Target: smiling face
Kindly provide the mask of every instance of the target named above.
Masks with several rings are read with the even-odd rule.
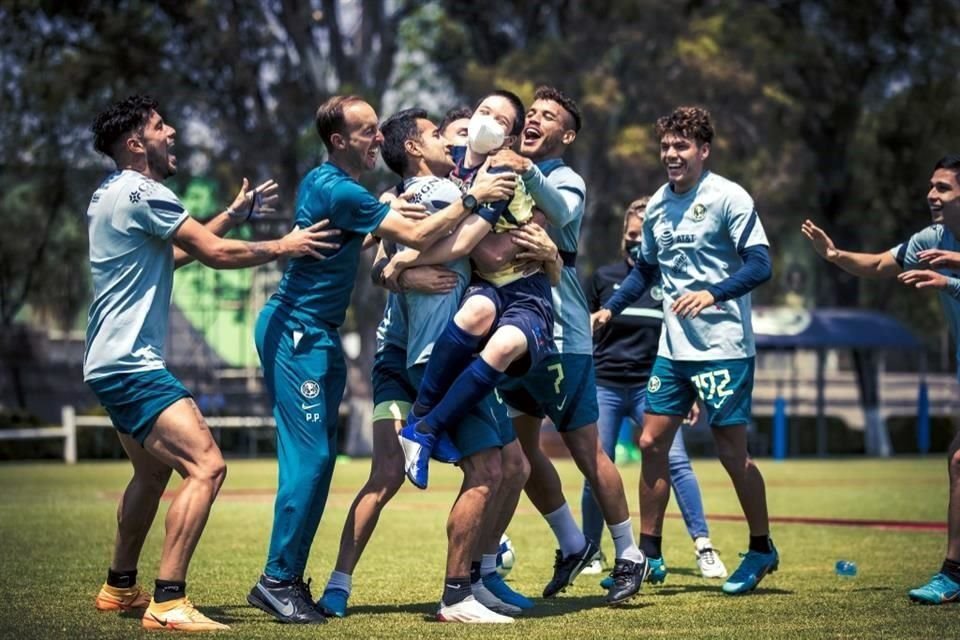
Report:
[[[672,132],[668,132],[663,135],[660,144],[660,152],[661,162],[667,170],[668,179],[676,193],[686,192],[698,182],[704,170],[704,164],[709,155],[710,149],[710,143],[697,144],[696,140]]]
[[[414,145],[422,156],[432,174],[436,176],[445,176],[453,170],[455,165],[451,155],[450,143],[442,136],[440,131],[434,123],[427,119],[421,117],[417,122],[419,140],[408,140],[408,144]]]
[[[156,180],[161,181],[176,174],[177,168],[177,158],[171,151],[175,145],[176,130],[164,121],[156,111],[152,111],[142,133],[135,133],[127,143],[132,153],[145,159],[146,167],[146,174]]]
[[[367,102],[355,101],[344,107],[344,131],[331,137],[335,142],[337,153],[346,168],[359,172],[371,170],[375,167],[383,137],[379,129],[379,121],[375,111]]]
[[[537,161],[562,155],[565,145],[571,144],[576,136],[573,119],[561,105],[553,100],[538,99],[531,105],[526,114],[526,122],[521,141],[521,153],[532,160]]]
[[[948,226],[953,227],[960,225],[960,185],[957,174],[953,169],[940,168],[935,170],[930,180],[930,187],[927,195],[927,199],[933,222],[941,222]]]

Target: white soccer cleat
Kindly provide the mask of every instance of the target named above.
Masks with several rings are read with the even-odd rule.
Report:
[[[727,578],[728,573],[726,568],[719,556],[718,552],[714,549],[712,543],[709,538],[703,537],[695,539],[696,555],[697,563],[703,577],[711,579]]]
[[[487,608],[470,595],[463,600],[455,604],[447,606],[441,600],[441,605],[436,615],[437,620],[441,622],[481,623],[513,623],[515,619],[497,613]]]
[[[606,559],[603,553],[601,551],[600,555],[591,562],[581,571],[581,575],[598,575],[609,572],[605,570]]]
[[[519,607],[509,604],[501,600],[488,590],[481,580],[471,584],[471,591],[473,596],[480,604],[494,612],[507,616],[514,616],[523,612]]]

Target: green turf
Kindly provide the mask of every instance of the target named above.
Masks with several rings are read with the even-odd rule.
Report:
[[[750,596],[731,598],[720,593],[720,583],[698,578],[691,546],[672,503],[665,530],[664,552],[671,572],[665,585],[647,588],[628,607],[603,607],[596,577],[581,576],[576,585],[552,601],[537,600],[537,608],[510,627],[447,625],[430,621],[440,594],[445,546],[444,521],[459,480],[454,471],[434,464],[431,491],[405,488],[387,509],[355,576],[351,615],[320,628],[282,627],[246,605],[245,596],[260,572],[271,525],[274,461],[232,461],[226,483],[191,567],[189,593],[201,610],[233,626],[232,638],[318,637],[597,638],[643,637],[700,638],[960,638],[960,605],[921,607],[908,602],[905,591],[924,582],[939,568],[946,538],[943,532],[891,532],[864,528],[779,524],[772,531],[781,553],[781,569]],[[137,620],[95,612],[91,601],[104,577],[112,543],[116,500],[130,475],[127,464],[89,463],[72,467],[35,464],[0,465],[0,556],[2,560],[0,638],[125,638],[142,636]],[[926,459],[762,462],[772,515],[943,521],[946,508],[946,463],[938,457]],[[524,498],[509,532],[519,556],[510,584],[529,595],[538,595],[551,573],[554,543],[546,524]],[[315,543],[308,573],[322,585],[330,571],[346,509],[369,470],[365,459],[339,463],[328,508]],[[737,514],[736,499],[720,466],[713,460],[695,460],[708,514]],[[712,521],[711,536],[731,571],[745,546],[746,528],[742,522]],[[140,563],[141,580],[152,584],[162,534],[159,516]],[[570,462],[558,463],[571,504],[579,512],[579,482]],[[860,574],[854,579],[837,578],[832,568],[838,558],[857,562]],[[623,468],[631,506],[636,510],[638,466]]]

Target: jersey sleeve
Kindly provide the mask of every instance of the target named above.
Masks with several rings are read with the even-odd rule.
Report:
[[[430,184],[429,188],[424,195],[425,204],[430,212],[434,212],[438,211],[461,199],[461,193],[458,187],[454,183],[447,179],[443,179]]]
[[[737,249],[738,253],[748,247],[760,245],[770,246],[759,217],[753,200],[745,190],[738,188],[728,195],[725,208],[725,215],[730,236]]]
[[[390,204],[381,202],[371,193],[359,184],[354,182],[343,182],[335,188],[331,202],[331,218],[332,226],[341,229],[363,234],[373,233],[390,211]]]
[[[657,252],[657,245],[653,230],[653,222],[651,216],[646,216],[642,226],[641,251],[641,256],[646,263],[655,265],[659,264]]]
[[[525,185],[540,210],[544,213],[551,225],[561,229],[575,219],[583,207],[585,198],[585,183],[577,173],[566,167],[560,167],[552,172],[546,177],[535,164],[522,177]]]
[[[148,234],[167,240],[190,215],[175,194],[168,188],[158,183],[152,182],[141,182],[136,191],[131,192],[130,199],[134,205],[131,216],[132,226]]]
[[[909,270],[919,268],[923,266],[917,256],[918,253],[924,250],[938,248],[942,235],[942,227],[939,225],[932,225],[916,233],[905,243],[899,246],[899,250],[895,257],[898,263],[905,270]]]

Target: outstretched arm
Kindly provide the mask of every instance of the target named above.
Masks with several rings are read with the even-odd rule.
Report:
[[[339,234],[339,230],[324,230],[330,220],[323,220],[303,230],[296,228],[280,239],[260,242],[248,242],[221,238],[215,235],[197,221],[189,217],[178,227],[173,237],[175,244],[186,253],[208,266],[221,269],[240,268],[260,265],[281,257],[299,257],[308,255],[320,260],[325,259],[321,251],[339,248],[338,244],[325,241]]]
[[[805,220],[801,228],[802,234],[809,239],[816,253],[825,260],[834,264],[852,275],[868,278],[893,277],[903,271],[893,255],[888,251],[874,254],[851,252],[837,249],[830,237],[810,220]]]

